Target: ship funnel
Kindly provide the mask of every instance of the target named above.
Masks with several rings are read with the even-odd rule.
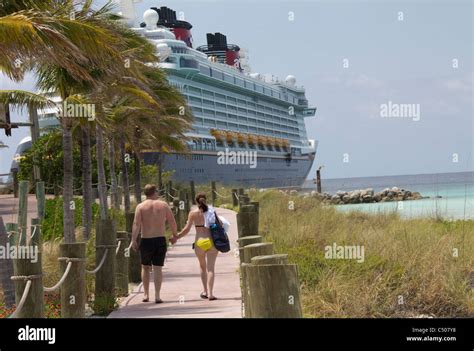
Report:
[[[209,57],[215,57],[218,62],[233,66],[241,70],[240,59],[240,47],[236,45],[228,44],[227,41],[227,37],[221,33],[207,33],[207,45],[202,45],[196,49],[204,53]]]
[[[158,15],[158,17],[156,25],[165,27],[171,30],[175,36],[177,40],[184,41],[188,47],[192,48],[193,44],[191,29],[192,29],[192,25],[190,23],[183,20],[177,20],[176,11],[164,6],[159,8],[153,6],[150,10],[155,11]],[[149,27],[149,23],[142,23],[140,27]],[[150,20],[154,20],[151,15],[147,15]]]

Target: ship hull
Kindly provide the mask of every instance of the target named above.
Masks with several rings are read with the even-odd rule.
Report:
[[[197,152],[193,152],[188,154],[177,154],[173,153],[161,155],[162,171],[173,171],[171,179],[177,182],[186,182],[193,181],[197,184],[208,183],[215,181],[223,185],[262,188],[296,188],[301,187],[309,173],[314,160],[314,155],[310,155],[299,157],[294,157],[290,160],[280,156],[258,156],[256,166],[252,168],[249,164],[219,164],[217,151],[213,153]],[[144,152],[144,164],[151,165],[158,165],[160,158],[160,154],[156,152]]]

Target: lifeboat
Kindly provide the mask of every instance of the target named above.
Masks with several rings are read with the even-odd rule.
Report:
[[[247,141],[248,137],[248,135],[244,133],[237,133],[237,139],[238,143],[245,143]]]
[[[258,139],[257,136],[256,136],[252,134],[247,134],[247,140],[249,144],[254,144],[256,143]]]
[[[211,129],[210,132],[210,134],[216,138],[216,140],[222,140],[224,136],[224,135],[223,131],[218,130],[214,129]]]

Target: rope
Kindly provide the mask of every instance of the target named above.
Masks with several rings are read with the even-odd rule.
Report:
[[[52,287],[43,287],[44,291],[49,292],[57,290],[64,282],[66,279],[70,271],[72,264],[72,263],[70,260],[67,265],[66,269],[63,275],[57,284]]]
[[[32,235],[31,234],[30,240],[32,240],[36,233],[37,229],[37,227],[42,227],[41,224],[32,224],[32,225],[34,228]]]
[[[27,229],[24,227],[19,226],[18,229],[18,233],[17,231],[18,235],[19,233],[17,246],[20,246],[22,239],[24,229]],[[25,231],[26,233],[26,230]]]
[[[164,192],[167,194],[174,200],[175,199],[179,199],[179,197],[175,197],[168,192]]]
[[[112,244],[110,245],[97,245],[95,246],[96,250],[98,248],[103,248],[107,249],[112,248],[116,248],[117,246],[117,244]]]
[[[219,197],[228,199],[230,197],[228,196],[224,196],[220,194],[215,190],[213,192]]]
[[[25,287],[23,294],[17,307],[13,313],[8,317],[11,318],[16,318],[16,315],[20,312],[23,307],[29,292],[32,282],[31,280],[28,280]]]
[[[64,257],[60,257],[59,256],[58,261],[75,262],[84,262],[88,260],[85,258],[74,258]]]
[[[42,276],[42,274],[34,274],[36,275],[32,275],[24,276],[26,275],[18,276],[11,276],[10,280],[11,279],[13,281],[22,281],[20,280],[26,281],[30,281],[36,279],[40,279]]]
[[[106,248],[104,252],[104,254],[101,261],[97,267],[93,270],[92,271],[86,270],[86,273],[91,274],[96,274],[102,267],[104,263],[107,256],[108,250],[110,249]]]
[[[12,231],[8,232],[8,237],[9,239],[11,235],[18,234],[18,232],[16,231]]]

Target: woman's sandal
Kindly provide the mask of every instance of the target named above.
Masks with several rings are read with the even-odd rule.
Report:
[[[213,301],[219,299],[217,297],[213,296],[211,297],[209,297],[209,301]]]
[[[163,300],[159,299],[160,300],[155,300],[155,303],[158,304],[163,303]]]
[[[200,295],[201,298],[204,299],[208,299],[208,295],[206,293],[202,292]]]
[[[147,298],[145,298],[141,301],[144,302],[149,302],[149,299]]]

